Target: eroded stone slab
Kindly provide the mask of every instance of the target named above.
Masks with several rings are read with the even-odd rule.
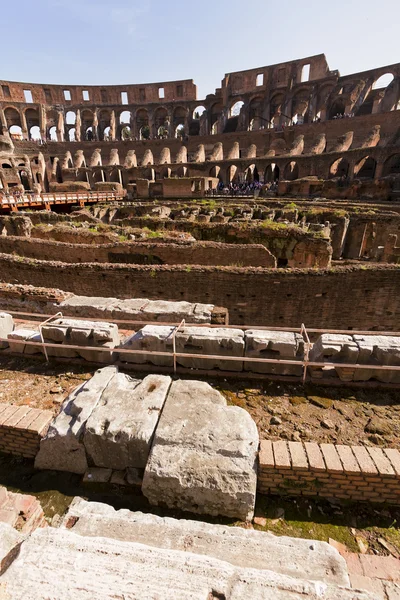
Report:
[[[173,367],[173,340],[172,335],[175,328],[172,326],[147,325],[129,338],[122,347],[127,350],[138,350],[143,352],[147,351],[150,353],[140,354],[120,353],[119,357],[122,362],[141,364],[149,363],[158,366],[164,366]],[[166,356],[151,354],[154,352],[169,352],[172,356]]]
[[[39,452],[35,460],[35,467],[39,469],[46,469],[66,471],[83,475],[88,468],[83,439],[87,420],[99,402],[105,390],[118,371],[116,367],[110,366],[97,371],[93,377],[73,391],[64,402],[59,413],[50,426],[46,436],[41,440]]]
[[[14,323],[12,315],[4,312],[0,312],[0,338],[7,338],[9,334],[13,333],[14,327]],[[8,347],[8,342],[0,342],[0,350]]]
[[[142,491],[153,505],[164,504],[170,507],[204,514],[219,515],[248,519],[253,516],[256,490],[256,458],[259,440],[256,426],[250,415],[240,407],[227,407],[224,397],[205,382],[180,380],[173,383],[156,431],[152,448],[143,479]]]
[[[143,381],[135,379],[119,372],[113,377],[87,421],[83,441],[88,455],[94,465],[115,470],[123,470],[130,467],[137,468],[145,468],[150,450],[152,440],[171,382],[170,377],[159,375],[148,375]]]
[[[83,537],[64,529],[47,528],[46,530],[38,530],[23,544],[19,555],[0,579],[3,589],[14,600],[42,600],[47,597],[56,600],[71,598],[78,600],[108,600],[112,598],[173,598],[177,600],[206,600],[212,598],[223,598],[230,600],[258,599],[265,600],[373,600],[369,594],[320,582],[304,581],[270,571],[236,567],[222,560],[175,550],[155,548],[131,542],[123,542],[114,539]]]
[[[20,546],[24,538],[20,533],[15,530],[12,526],[0,521],[0,575],[6,571],[6,570],[18,554]]]
[[[99,536],[140,543],[149,546],[182,551],[213,557],[236,566],[261,570],[268,570],[302,579],[307,579],[342,585],[349,585],[349,579],[346,563],[335,548],[324,542],[277,536],[270,533],[236,527],[230,527],[183,519],[162,518],[155,515],[116,509],[106,504],[88,502],[80,498],[75,498],[63,520],[64,526],[74,522],[73,532],[80,535],[94,537]]]
[[[176,333],[176,350],[181,353],[196,354],[201,354],[213,356],[243,357],[244,353],[244,336],[243,331],[239,329],[219,328],[197,327],[185,327]],[[234,371],[241,371],[243,368],[243,361],[237,361],[225,360],[217,358],[209,359],[177,356],[177,363],[188,368],[201,369],[206,370],[216,368],[221,370]]]

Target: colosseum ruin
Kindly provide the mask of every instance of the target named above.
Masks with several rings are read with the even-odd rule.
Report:
[[[400,181],[400,63],[341,77],[322,54],[284,63],[225,74],[220,87],[199,101],[194,80],[139,84],[90,86],[0,82],[0,600],[186,599],[203,600],[398,600],[400,596]]]

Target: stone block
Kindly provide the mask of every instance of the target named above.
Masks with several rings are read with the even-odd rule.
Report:
[[[136,354],[120,353],[119,358],[121,362],[137,364],[144,364],[149,363],[158,366],[164,366],[173,367],[173,361],[172,355],[173,347],[172,334],[174,330],[174,326],[161,326],[147,325],[127,340],[121,348],[126,349],[145,351],[150,351],[149,354]],[[171,352],[171,357],[165,356],[158,356],[150,353],[151,352]]]
[[[12,315],[8,314],[9,313],[0,312],[0,338],[8,338],[8,335],[13,332],[14,328],[14,323]],[[0,350],[8,347],[8,342],[0,342]]]
[[[304,342],[301,335],[293,332],[288,332],[261,330],[245,330],[245,356],[250,358],[255,357],[269,359],[275,359],[302,360],[304,355]],[[244,370],[254,372],[287,375],[301,376],[303,372],[303,368],[301,364],[299,366],[287,364],[267,363],[245,361],[244,366]]]
[[[39,452],[36,457],[35,468],[66,471],[83,475],[88,468],[83,439],[87,420],[101,399],[105,390],[118,371],[116,367],[110,366],[97,371],[91,379],[80,386],[70,394],[64,402],[59,413],[51,424],[45,437],[41,440]]]
[[[88,502],[80,498],[75,498],[63,520],[62,527],[72,520],[76,523],[72,531],[78,535],[94,537],[106,537],[139,543],[149,546],[205,555],[217,560],[223,560],[237,566],[261,570],[269,570],[301,579],[307,579],[340,585],[349,585],[349,580],[346,564],[335,548],[324,542],[292,538],[255,530],[214,524],[184,519],[163,518],[155,515],[125,510],[115,510],[112,506],[95,502]]]
[[[212,355],[216,356],[241,357],[244,355],[244,335],[242,330],[238,329],[197,327],[185,327],[176,333],[176,351],[182,353]],[[177,359],[177,363],[184,367],[189,368],[207,370],[217,368],[215,369],[230,371],[243,371],[243,361],[233,361],[220,359],[186,358],[179,356]]]
[[[37,330],[32,329],[28,328],[20,328],[22,329],[17,329],[8,335],[10,350],[14,353],[35,354],[39,354],[43,352],[42,347],[37,347],[25,345],[20,341],[28,341],[41,342],[41,337]]]
[[[42,600],[46,598],[73,598],[77,600],[108,600],[112,594],[115,598],[166,598],[200,600],[211,598],[225,598],[229,600],[257,599],[268,600],[319,600],[372,600],[373,595],[334,584],[295,578],[268,570],[260,570],[233,565],[223,559],[217,559],[199,554],[165,548],[156,548],[137,543],[101,537],[84,537],[66,529],[49,527],[34,532],[22,545],[20,553],[3,575],[1,581],[9,597],[15,600]]]
[[[256,461],[259,439],[256,425],[248,413],[239,407],[228,407],[222,395],[205,382],[180,380],[173,383],[156,430],[152,447],[143,480],[142,491],[152,505],[164,504],[171,508],[177,508],[193,512],[214,515],[223,515],[244,519],[251,519],[253,515],[256,490]]]
[[[152,440],[171,382],[170,377],[159,375],[150,375],[141,380],[133,379],[127,375],[118,372],[109,383],[100,400],[87,421],[83,440],[90,462],[96,466],[117,470],[123,470],[129,467],[138,468],[145,468],[150,450]]]

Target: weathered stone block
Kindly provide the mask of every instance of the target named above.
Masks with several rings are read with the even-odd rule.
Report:
[[[85,430],[86,422],[102,397],[104,391],[118,371],[116,367],[110,366],[97,371],[91,379],[80,386],[65,400],[58,415],[50,426],[46,436],[41,440],[40,449],[35,461],[35,467],[39,469],[47,469],[65,471],[80,474],[84,474],[88,467],[85,450],[83,443],[83,437]]]
[[[149,354],[134,354],[122,353],[119,355],[122,362],[138,364],[143,364],[148,363],[159,366],[167,366],[171,367],[173,364],[173,356],[172,358],[173,345],[172,334],[175,328],[171,326],[161,326],[147,325],[129,338],[122,347],[126,349],[145,351],[150,351]],[[150,353],[151,352],[171,352],[171,357],[165,356],[158,356]]]
[[[39,354],[43,351],[41,347],[37,347],[31,346],[21,343],[23,341],[28,341],[41,342],[41,337],[37,330],[25,328],[14,330],[14,331],[8,335],[10,350],[15,353],[34,354]]]
[[[0,312],[0,338],[7,338],[9,334],[13,332],[14,328],[14,323],[12,315],[8,314],[9,313]],[[8,347],[8,342],[0,342],[0,350]]]
[[[92,464],[101,467],[117,470],[123,470],[130,467],[143,469],[146,465],[155,429],[171,383],[170,377],[158,375],[148,375],[143,381],[133,379],[127,375],[118,372],[110,382],[87,422],[83,439],[86,450]]]
[[[256,425],[248,413],[239,407],[227,407],[224,397],[205,382],[181,380],[173,383],[156,431],[153,444],[143,479],[142,491],[152,505],[165,504],[170,507],[200,513],[249,519],[253,515],[256,490],[256,457],[258,449],[258,434]]]
[[[185,327],[176,334],[176,351],[181,353],[198,354],[235,357],[235,356],[242,357],[244,354],[244,335],[242,330],[238,329],[194,327]],[[240,371],[244,368],[242,361],[232,361],[220,359],[190,358],[185,358],[181,356],[177,358],[177,363],[188,368],[201,369],[206,370],[216,368],[221,370],[236,371]]]
[[[256,357],[268,359],[275,359],[302,360],[304,356],[304,341],[301,335],[293,332],[272,331],[264,330],[245,330],[245,357]],[[253,372],[300,376],[304,369],[300,363],[299,366],[287,364],[269,363],[254,362],[246,361],[244,364],[244,370]]]

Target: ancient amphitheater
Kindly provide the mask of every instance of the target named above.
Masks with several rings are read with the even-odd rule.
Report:
[[[330,69],[324,54],[289,62],[224,75],[220,88],[199,101],[193,80],[113,86],[66,86],[0,81],[0,600],[93,599],[300,600],[398,600],[400,596],[400,239],[400,63],[344,77]]]

